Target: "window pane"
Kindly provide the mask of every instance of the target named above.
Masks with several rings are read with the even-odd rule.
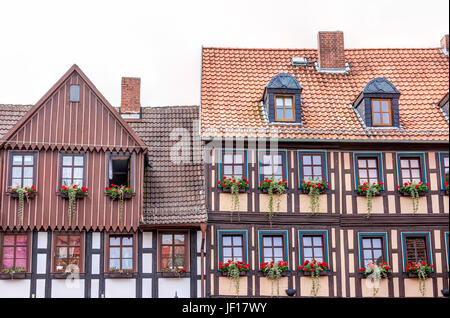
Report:
[[[264,166],[263,169],[263,174],[267,177],[271,177],[272,175],[272,166]]]
[[[373,159],[369,159],[368,161],[367,159],[367,166],[370,168],[376,168],[377,166],[377,161]]]
[[[24,167],[23,172],[24,179],[25,178],[32,178],[33,176],[33,167]]]
[[[83,166],[84,160],[83,156],[74,156],[74,166]]]
[[[242,166],[234,166],[234,174],[236,177],[241,176],[242,176],[243,172]]]
[[[56,258],[67,258],[68,252],[68,251],[67,247],[59,247],[58,249],[57,247]]]
[[[164,234],[162,236],[162,244],[172,244],[172,235]]]
[[[16,247],[16,258],[26,258],[27,254],[27,247],[21,246],[20,247]]]
[[[12,183],[11,185],[13,188],[18,186],[21,187],[21,179],[12,179]]]
[[[225,154],[224,157],[224,163],[228,163],[229,164],[233,163],[233,155],[231,154]]]
[[[282,155],[274,155],[273,158],[273,163],[276,165],[281,165],[282,163]]]
[[[223,256],[226,257],[231,257],[232,255],[232,248],[226,247],[224,248],[223,249]]]
[[[120,237],[110,237],[110,245],[115,246],[116,246],[120,245]]]
[[[27,259],[25,258],[19,258],[21,259],[16,259],[15,266],[16,267],[21,267],[26,268],[27,266]]]
[[[292,98],[288,97],[285,97],[284,102],[286,107],[287,106],[292,106]]]
[[[322,248],[314,248],[314,254],[317,258],[318,255],[319,257],[323,256],[322,253],[323,253]]]
[[[377,113],[374,113],[374,118],[373,116],[374,120],[375,125],[376,124],[380,124],[381,122],[381,114]]]
[[[232,166],[226,165],[224,165],[224,175],[228,177],[231,177],[233,175]]]
[[[282,175],[282,167],[280,166],[275,166],[274,169],[274,175],[277,176],[278,176]]]
[[[367,170],[360,170],[359,172],[359,176],[362,178],[367,178],[368,174],[367,176]]]
[[[177,244],[184,244],[185,240],[185,235],[181,234],[176,234],[174,237],[174,243]]]
[[[120,269],[120,259],[110,259],[110,269],[116,268],[114,269]]]
[[[402,170],[402,177],[405,178],[409,178],[411,177],[410,172],[409,170]]]
[[[371,248],[371,240],[369,239],[363,239],[362,242],[363,248]]]
[[[281,97],[277,97],[276,100],[276,105],[279,106],[283,106],[283,98]]]
[[[66,166],[72,166],[72,156],[63,156],[63,165]]]
[[[122,245],[126,245],[131,246],[132,244],[133,238],[131,237],[123,237],[122,241]]]
[[[313,253],[312,255],[312,248],[304,248],[304,257],[312,257]]]
[[[113,247],[111,248],[110,249],[110,258],[120,258],[120,247]]]
[[[283,242],[282,237],[274,237],[273,240],[273,245],[276,246],[282,246],[283,244]]]
[[[14,155],[13,158],[13,165],[22,165],[22,163],[23,157],[20,155]]]
[[[62,185],[66,185],[67,186],[71,184],[72,183],[72,179],[62,179]]]
[[[372,258],[372,254],[371,250],[364,250],[364,253],[363,254],[365,259],[370,259]]]
[[[6,259],[14,258],[14,247],[5,247],[3,251],[3,258]]]
[[[80,249],[79,247],[73,247],[69,248],[69,256],[67,257],[74,258],[78,258],[80,255],[81,254]]]
[[[74,168],[73,175],[74,178],[80,179],[81,178],[82,180],[83,176],[83,168]]]
[[[16,245],[27,245],[27,236],[25,235],[17,235],[16,238]],[[5,238],[6,240],[6,235]]]
[[[34,156],[24,156],[23,158],[24,162],[24,165],[33,165],[34,160]]]
[[[303,164],[307,165],[311,165],[311,156],[303,156]]]
[[[122,248],[122,257],[125,258],[132,258],[133,252],[131,247],[125,247],[127,248]]]
[[[313,163],[316,165],[321,165],[322,160],[321,156],[313,156]]]
[[[270,248],[264,248],[264,256],[267,257],[271,257],[273,256],[272,251],[272,249]]]
[[[284,119],[284,110],[282,109],[278,109],[276,110],[277,114],[276,116],[277,118],[278,119]]]
[[[322,169],[319,165],[319,167],[314,167],[313,172],[314,170],[314,175],[320,175],[318,176],[322,175]]]
[[[377,177],[377,170],[375,170],[371,169],[370,171],[369,169],[369,177],[373,178]]]
[[[283,252],[282,248],[274,248],[274,256],[277,257],[281,257],[283,256]]]
[[[313,245],[316,246],[322,246],[322,237],[314,237],[313,240]]]
[[[285,109],[285,119],[289,120],[293,120],[293,110],[291,109]]]
[[[420,178],[420,171],[418,170],[411,170],[411,176],[414,178]]]
[[[408,168],[409,166],[409,161],[407,160],[400,160],[400,166],[404,168]]]
[[[410,160],[410,164],[411,168],[419,168],[419,160]]]
[[[59,246],[67,246],[68,244],[68,236],[62,235],[58,235],[56,241],[56,245]]]
[[[380,101],[376,101],[374,100],[372,104],[373,106],[373,111],[376,112],[380,112]]]
[[[13,167],[12,170],[12,177],[15,178],[21,178],[22,176],[22,168],[20,167]]]
[[[234,256],[238,256],[238,257],[242,256],[242,248],[233,248],[233,250]]]
[[[309,166],[305,166],[303,170],[304,174],[307,175],[312,175],[312,168],[311,166],[307,167]]]
[[[389,102],[385,100],[383,101],[382,102],[382,112],[389,112]]]
[[[34,180],[27,178],[29,179],[24,179],[23,182],[23,187],[30,187],[34,184],[33,183],[32,181]]]
[[[78,85],[71,85],[70,88],[70,101],[74,102],[78,102],[80,99],[80,86]]]
[[[234,236],[233,239],[233,245],[236,246],[242,246],[242,237],[240,236]]]
[[[266,246],[271,246],[272,244],[272,238],[270,237],[264,237],[263,240],[263,245]]]
[[[231,244],[231,237],[229,236],[223,236],[223,245],[230,246]]]
[[[234,163],[237,164],[242,164],[243,162],[243,155],[241,154],[235,154],[234,157]]]
[[[385,124],[389,124],[390,120],[390,117],[388,113],[383,113],[382,116],[382,123]]]
[[[76,236],[72,235],[71,237],[70,235],[70,239],[69,244],[72,246],[80,246],[81,244],[81,238],[80,236]]]
[[[366,168],[366,160],[360,159],[362,160],[358,160],[358,167],[362,168]]]
[[[65,178],[72,178],[72,168],[63,168],[62,173],[62,177]]]
[[[374,250],[373,251],[374,258],[375,260],[382,257],[382,251],[378,249]]]
[[[312,244],[312,238],[310,237],[303,237],[303,245],[306,246],[311,246]]]

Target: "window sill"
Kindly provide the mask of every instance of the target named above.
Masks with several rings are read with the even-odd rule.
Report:
[[[63,272],[65,273],[52,273],[52,277],[55,279],[67,279],[70,275],[74,274],[72,275],[80,275],[80,273],[76,272],[77,273],[73,272],[75,273]]]
[[[381,190],[381,191],[377,193],[372,195],[372,197],[377,196],[382,196],[384,194],[384,190]],[[355,190],[356,195],[358,196],[365,197],[367,196],[366,193],[360,193]]]
[[[124,193],[123,199],[126,200],[132,199],[136,194],[136,193],[131,194],[129,193]],[[105,195],[112,198],[111,195],[105,192]]]
[[[309,191],[300,187],[298,190],[303,194],[308,195],[310,194]],[[322,190],[319,194],[321,195],[324,194],[327,194],[325,193],[329,190],[327,189]]]
[[[131,278],[135,277],[134,273],[130,272],[128,273],[106,273],[104,274],[105,278],[121,279],[126,278]]]
[[[282,277],[286,277],[291,276],[291,272],[289,269],[288,271],[284,271],[280,273],[281,278]],[[257,275],[261,277],[266,277],[267,279],[267,273],[260,271],[259,270]]]
[[[179,273],[169,272],[160,272],[162,278],[182,278],[187,277],[191,274],[188,272]]]
[[[267,189],[263,189],[259,188],[260,193],[264,194],[268,194],[268,190]],[[280,195],[285,194],[286,194],[286,193],[289,188],[287,187],[285,187],[285,192]],[[280,194],[277,192],[273,192],[273,194]]]
[[[414,273],[405,272],[403,273],[406,278],[419,279],[418,274]],[[429,274],[428,274],[426,279],[431,278],[435,276],[435,273],[433,272]]]
[[[26,279],[27,274],[25,273],[16,273],[12,274],[0,273],[0,280],[5,280],[22,279]]]
[[[401,196],[411,197],[411,194],[407,192],[398,192],[400,195]],[[419,197],[426,196],[428,192],[428,191],[424,192],[418,192]]]

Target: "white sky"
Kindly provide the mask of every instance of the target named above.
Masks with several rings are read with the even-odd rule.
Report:
[[[112,105],[120,106],[120,81],[122,76],[141,77],[141,102],[143,106],[188,105],[200,105],[201,46],[289,48],[316,48],[317,31],[344,31],[346,48],[398,47],[439,47],[440,38],[449,30],[449,0],[280,0],[207,0],[161,1],[110,0],[44,1],[0,0],[0,104],[35,104],[73,63],[77,63]]]

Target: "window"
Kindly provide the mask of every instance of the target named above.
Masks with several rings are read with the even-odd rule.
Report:
[[[400,172],[401,184],[403,184],[407,182],[423,182],[422,176],[421,161],[420,157],[403,157],[403,156],[399,158],[400,168]]]
[[[242,151],[222,151],[222,177],[233,178],[231,177],[240,178],[245,177],[245,153]]]
[[[315,260],[318,262],[322,262],[326,260],[324,245],[324,236],[320,234],[302,234],[301,237],[302,259],[301,262],[303,264],[306,260],[311,261]]]
[[[284,153],[278,152],[268,152],[266,153],[262,153],[261,168],[261,180],[264,180],[266,178],[272,178],[273,175],[277,180],[282,180],[284,177],[284,164],[285,164],[284,160],[285,158]]]
[[[55,236],[55,271],[66,270],[69,266],[74,269],[76,269],[81,272],[82,263],[81,254],[82,242],[81,238],[81,234],[69,233],[62,233]]]
[[[33,153],[21,153],[11,152],[10,159],[11,164],[10,183],[11,187],[31,187],[35,182],[35,169],[36,155]]]
[[[78,85],[71,85],[70,88],[70,96],[69,98],[70,102],[79,102],[80,100],[80,86]]]
[[[389,99],[373,99],[371,100],[372,104],[372,125],[375,126],[392,126],[392,121],[391,100]]]
[[[130,163],[131,159],[130,155],[110,155],[109,162],[109,185],[113,184],[120,186],[124,185],[127,186],[131,186],[130,173]]]
[[[449,173],[449,155],[443,155],[442,158],[442,167],[443,177],[444,183],[450,184]]]
[[[301,171],[301,179],[306,181],[317,180],[326,180],[325,172],[324,155],[320,153],[300,153]]]
[[[1,248],[0,251],[1,269],[13,267],[23,267],[27,272],[28,268],[28,253],[29,249],[28,240],[28,235],[20,233],[16,234],[5,234],[2,236],[0,235]]]
[[[273,261],[274,262],[285,261],[286,257],[285,253],[284,240],[284,235],[262,235],[262,262],[269,262]]]
[[[187,270],[188,269],[189,259],[188,236],[187,232],[178,232],[176,233],[160,233],[160,270],[167,268],[175,268],[182,267]]]
[[[85,159],[83,154],[62,154],[61,156],[62,168],[61,166],[62,171],[61,176],[62,174],[62,180],[61,184],[67,186],[72,184],[80,187],[84,185],[84,165]]]
[[[134,257],[133,244],[133,235],[109,235],[109,270],[115,269],[116,270],[133,270],[133,261]]]
[[[295,119],[293,96],[289,95],[275,95],[275,120],[278,121],[294,121]]]
[[[356,156],[357,166],[357,178],[358,184],[362,184],[369,181],[370,184],[379,182],[379,166],[378,157],[372,157]]]
[[[236,234],[230,235],[226,234],[221,236],[221,248],[222,262],[229,262],[227,260],[245,262],[244,255],[244,236],[241,234]]]
[[[405,258],[406,256],[405,262],[406,264],[414,262],[419,262],[424,261],[429,262],[428,256],[427,243],[427,236],[405,236]]]
[[[370,237],[366,236],[361,238],[361,242],[362,264],[363,268],[369,264],[374,263],[379,264],[385,261],[384,256],[384,243],[382,237]]]

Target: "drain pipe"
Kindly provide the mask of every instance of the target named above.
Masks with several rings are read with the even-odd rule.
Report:
[[[207,227],[207,224],[204,223],[200,225],[200,226],[202,234],[201,249],[201,297],[204,298],[205,298],[205,288],[204,284],[205,280],[204,276],[205,266],[204,258],[205,254],[204,251],[205,243],[205,239]]]

